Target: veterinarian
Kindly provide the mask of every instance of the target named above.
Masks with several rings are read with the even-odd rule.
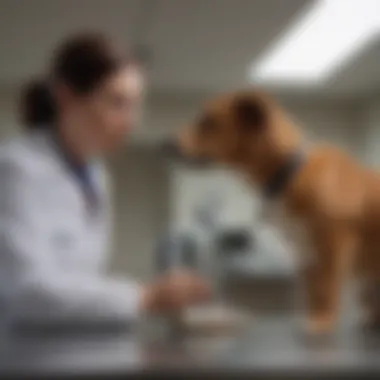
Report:
[[[110,233],[110,203],[106,172],[100,159],[103,154],[123,147],[126,136],[137,122],[144,86],[144,74],[136,60],[126,54],[101,35],[87,34],[70,38],[57,51],[45,81],[37,82],[27,88],[23,101],[23,123],[28,130],[22,136],[6,142],[0,148],[0,299],[3,316],[7,314],[11,323],[40,323],[63,322],[126,321],[134,320],[143,313],[156,313],[175,310],[204,299],[208,292],[202,280],[189,273],[169,274],[149,285],[143,285],[129,279],[108,277],[105,273]]]

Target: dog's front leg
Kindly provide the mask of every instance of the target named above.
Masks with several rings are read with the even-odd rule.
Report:
[[[332,332],[337,320],[340,304],[341,286],[351,264],[356,241],[354,234],[348,229],[332,223],[325,223],[316,227],[314,231],[316,252],[315,259],[305,271],[306,293],[308,309],[307,326],[307,332],[313,334],[324,334]]]

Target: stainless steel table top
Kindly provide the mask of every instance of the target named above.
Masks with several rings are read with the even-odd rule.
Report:
[[[373,332],[362,333],[352,325],[346,325],[331,338],[314,340],[306,339],[300,332],[299,324],[291,318],[258,318],[244,333],[231,337],[187,338],[177,341],[161,338],[149,339],[136,333],[99,333],[33,336],[17,336],[2,342],[0,354],[0,375],[33,376],[40,378],[56,375],[71,377],[94,375],[110,378],[114,376],[135,376],[165,374],[165,376],[183,374],[199,378],[214,375],[235,377],[240,374],[246,376],[287,378],[298,375],[305,377],[339,376],[350,378],[380,377],[380,335]]]

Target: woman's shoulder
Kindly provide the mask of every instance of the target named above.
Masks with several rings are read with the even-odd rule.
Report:
[[[42,152],[40,148],[33,140],[32,136],[24,135],[20,135],[4,140],[0,145],[0,167],[2,170],[22,172],[32,174],[38,169],[41,163],[41,154]]]

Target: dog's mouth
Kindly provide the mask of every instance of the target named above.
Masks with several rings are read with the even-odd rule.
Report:
[[[179,143],[175,140],[167,140],[161,145],[161,150],[164,156],[174,162],[184,164],[193,167],[197,167],[201,168],[210,166],[214,164],[213,160],[208,156],[203,154],[189,155],[184,152]]]

